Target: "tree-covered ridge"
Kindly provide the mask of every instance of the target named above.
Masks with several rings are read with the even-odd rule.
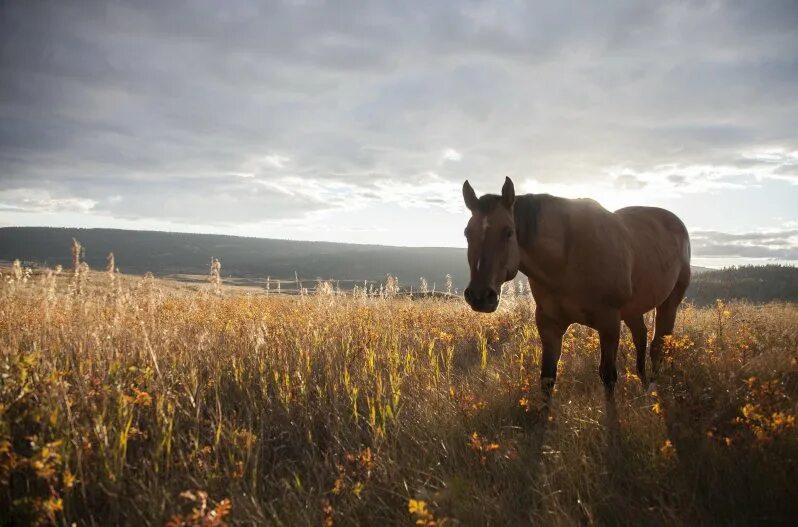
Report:
[[[716,299],[742,299],[754,302],[787,301],[798,301],[798,267],[783,265],[772,264],[759,266],[750,265],[707,271],[693,276],[691,284],[686,297],[693,302],[702,305],[711,303]]]

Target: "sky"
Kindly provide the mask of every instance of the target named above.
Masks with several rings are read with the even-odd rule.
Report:
[[[627,205],[658,205],[678,213],[691,231],[694,264],[714,267],[744,263],[798,262],[798,1],[637,2],[305,1],[0,1],[0,226],[31,225],[144,229],[411,246],[466,246],[462,233],[469,214],[462,202],[461,185],[468,178],[478,193],[498,193],[506,175],[514,179],[517,192],[593,198],[612,211]]]

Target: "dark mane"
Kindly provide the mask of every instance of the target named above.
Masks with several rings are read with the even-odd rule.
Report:
[[[515,229],[518,233],[518,239],[523,240],[527,243],[531,243],[537,233],[538,227],[538,217],[540,209],[544,202],[564,199],[550,194],[525,194],[515,197],[515,203],[513,206],[513,214],[515,222]],[[482,214],[489,214],[495,210],[502,202],[502,197],[495,194],[485,194],[478,199],[477,208]]]
[[[528,243],[532,241],[537,231],[538,215],[543,202],[552,200],[563,199],[547,194],[528,194],[516,196],[514,204],[514,220],[519,240],[524,240]],[[501,196],[494,194],[485,194],[478,199],[477,207],[479,212],[485,214],[489,214],[501,204]]]
[[[485,194],[478,199],[477,207],[480,213],[487,214],[491,213],[501,202],[501,196],[494,194]]]
[[[553,200],[557,198],[548,194],[525,194],[527,195],[516,196],[514,207],[514,219],[518,240],[523,240],[527,243],[531,243],[537,233],[538,217],[541,206],[545,201]]]

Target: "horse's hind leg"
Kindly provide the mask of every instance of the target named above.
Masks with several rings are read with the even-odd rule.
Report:
[[[644,386],[646,385],[646,360],[647,338],[647,328],[644,321],[644,317],[642,314],[624,319],[625,323],[631,332],[636,351],[636,363],[638,375]]]
[[[651,345],[650,350],[653,374],[656,378],[660,363],[664,338],[672,333],[675,322],[678,307],[684,297],[689,281],[689,271],[684,279],[681,277],[668,297],[656,310],[655,333]]]

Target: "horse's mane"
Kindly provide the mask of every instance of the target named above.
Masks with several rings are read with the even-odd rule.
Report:
[[[524,195],[516,196],[513,208],[515,225],[519,242],[523,240],[527,244],[531,244],[537,234],[537,230],[540,210],[543,203],[547,201],[562,199],[548,194],[526,194]]]
[[[477,208],[480,213],[487,214],[491,213],[501,202],[501,196],[494,194],[485,194],[479,198],[477,204]]]
[[[526,194],[517,196],[516,195],[513,206],[515,227],[517,232],[517,238],[531,244],[537,232],[538,218],[541,207],[544,202],[564,199],[548,194]],[[485,194],[478,199],[477,207],[479,212],[486,214],[493,212],[497,207],[501,205],[501,196],[494,194]]]

